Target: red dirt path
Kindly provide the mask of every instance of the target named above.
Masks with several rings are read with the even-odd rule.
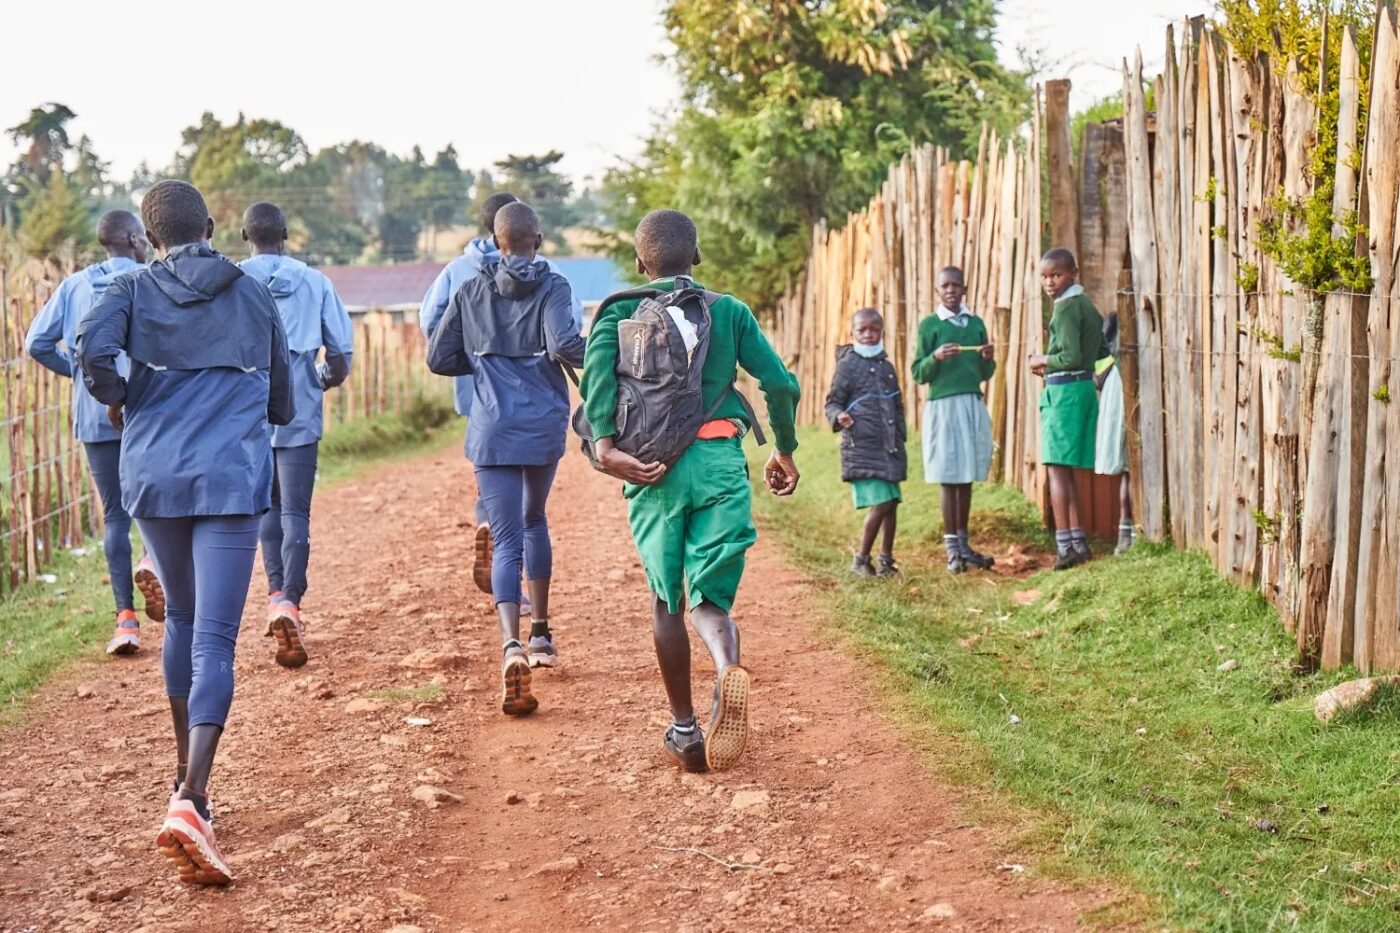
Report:
[[[158,626],[147,626],[147,645],[136,659],[80,665],[43,692],[32,720],[0,736],[0,930],[507,930],[599,928],[653,930],[828,929],[1067,930],[1107,897],[996,869],[1003,862],[1027,861],[957,816],[954,796],[931,777],[878,710],[871,670],[818,637],[810,595],[765,540],[756,548],[737,609],[756,697],[751,751],[736,770],[717,775],[680,775],[659,752],[667,713],[651,650],[644,586],[616,486],[571,453],[562,466],[550,513],[557,547],[554,626],[565,666],[535,678],[540,711],[521,721],[499,713],[498,646],[488,602],[470,583],[470,470],[451,451],[395,465],[317,494],[308,617],[309,666],[291,673],[277,667],[260,618],[262,599],[250,599],[239,649],[236,701],[211,788],[221,843],[237,881],[226,891],[182,887],[153,845],[174,767],[158,664]],[[440,699],[371,698],[371,692],[419,688],[439,684]],[[413,794],[431,784],[462,798],[430,808]],[[697,697],[713,682],[708,659],[696,642]]]

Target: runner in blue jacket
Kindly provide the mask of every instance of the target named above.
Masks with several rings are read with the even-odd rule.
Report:
[[[83,444],[91,475],[103,508],[104,524],[103,547],[116,607],[116,628],[106,648],[108,655],[128,655],[140,650],[140,628],[134,609],[132,554],[130,538],[130,517],[122,506],[118,469],[122,436],[108,421],[106,409],[91,396],[80,378],[74,378],[73,353],[78,323],[117,276],[145,268],[149,246],[141,220],[129,211],[119,210],[106,213],[98,221],[97,235],[109,258],[72,274],[60,284],[31,325],[25,340],[26,352],[43,366],[74,381],[71,414],[75,439]],[[164,598],[150,558],[143,557],[136,571],[145,599],[145,611],[152,622],[164,620]],[[124,376],[128,365],[124,354],[115,363]]]
[[[463,285],[475,278],[486,265],[500,261],[501,254],[494,236],[495,220],[500,209],[519,200],[515,195],[504,192],[488,197],[482,205],[480,220],[482,235],[472,239],[465,248],[463,255],[448,263],[435,279],[420,307],[419,322],[425,337],[431,339],[446,310]],[[476,520],[474,581],[483,592],[491,594],[492,532],[479,497],[475,509]],[[455,377],[454,383],[456,412],[460,415],[471,417],[474,381],[472,374]],[[570,289],[570,309],[573,320],[581,332],[583,323],[582,303]],[[531,614],[528,594],[521,606],[522,613]],[[551,272],[558,274],[559,270],[553,263],[543,259]]]
[[[285,255],[288,236],[286,218],[278,205],[259,201],[244,212],[242,234],[253,256],[239,264],[243,271],[267,285],[276,303],[288,339],[296,415],[291,423],[273,428],[272,441],[275,464],[271,508],[262,518],[260,535],[269,591],[268,627],[265,634],[277,640],[276,662],[285,667],[296,668],[307,662],[299,610],[306,590],[310,543],[310,509],[323,426],[323,392],[341,385],[351,371],[352,327],[344,306],[327,277],[298,260]],[[324,349],[325,362],[317,363],[318,353]]]
[[[146,272],[119,276],[78,327],[77,356],[88,389],[123,434],[120,469],[123,504],[137,522],[156,563],[168,599],[162,661],[177,745],[176,788],[156,843],[188,882],[226,885],[232,876],[216,845],[206,798],[208,778],[233,697],[234,651],[257,549],[259,516],[270,508],[273,465],[270,424],[288,425],[294,416],[289,355],[280,316],[268,289],[208,246],[214,225],[200,192],[185,182],[163,181],[152,187],[141,202],[150,240],[163,254]],[[130,359],[130,375],[122,376],[116,360],[124,351]]]

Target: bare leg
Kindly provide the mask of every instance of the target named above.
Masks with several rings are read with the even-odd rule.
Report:
[[[683,611],[671,613],[663,600],[653,594],[653,636],[659,666],[674,721],[682,723],[689,721],[694,715],[691,687],[691,663],[690,640],[686,629]]]
[[[960,484],[956,487],[958,498],[958,522],[956,530],[960,533],[968,532],[972,494],[972,483],[966,484]]]
[[[1079,521],[1076,492],[1071,467],[1050,464],[1047,468],[1052,509],[1056,529],[1062,531],[1079,527]]]
[[[534,618],[546,620],[549,618],[549,601],[551,580],[550,576],[537,579],[533,579],[526,581]]]
[[[941,506],[944,535],[956,535],[959,529],[961,501],[959,492],[960,486],[956,485],[944,484],[941,488]]]
[[[717,674],[722,673],[726,668],[740,664],[740,635],[738,629],[727,612],[707,601],[703,601],[691,610],[691,623],[709,651]]]
[[[1134,518],[1130,479],[1129,474],[1126,472],[1122,474],[1120,488],[1120,522],[1132,522]]]
[[[892,556],[896,534],[898,502],[890,502],[883,504],[888,507],[883,524],[882,555]]]
[[[871,507],[862,528],[860,556],[866,558],[870,556],[875,541],[885,520],[890,503],[883,503]]]

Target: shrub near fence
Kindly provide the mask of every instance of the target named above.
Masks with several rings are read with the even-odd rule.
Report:
[[[0,562],[0,596],[39,576],[58,550],[79,547],[102,530],[101,504],[91,483],[81,444],[73,437],[70,418],[72,384],[25,356],[23,343],[27,330],[60,278],[50,266],[34,262],[12,270],[0,265],[0,394]],[[354,319],[354,362],[348,382],[326,396],[326,430],[329,435],[339,424],[384,414],[403,415],[418,397],[432,396],[450,404],[451,382],[428,373],[424,363],[425,341],[416,325],[394,323],[388,315],[372,313]]]
[[[1034,265],[1042,246],[1077,244],[1087,287],[1102,311],[1119,308],[1131,471],[1138,519],[1147,535],[1205,551],[1223,574],[1259,590],[1277,607],[1306,664],[1400,670],[1400,469],[1389,449],[1400,439],[1400,407],[1389,384],[1400,349],[1400,323],[1393,319],[1400,272],[1400,31],[1392,4],[1378,3],[1370,75],[1361,74],[1354,36],[1346,35],[1341,59],[1333,210],[1339,236],[1353,208],[1370,234],[1356,249],[1370,260],[1372,291],[1311,293],[1288,279],[1261,246],[1261,223],[1278,218],[1277,194],[1299,199],[1311,193],[1313,142],[1327,129],[1292,67],[1279,71],[1265,58],[1244,59],[1199,18],[1167,34],[1164,73],[1153,82],[1154,110],[1149,111],[1140,61],[1124,74],[1125,115],[1121,126],[1090,127],[1076,177],[1068,165],[1067,87],[1047,87],[1046,111],[1028,127],[1026,155],[988,139],[973,163],[951,163],[940,150],[918,149],[896,166],[870,206],[837,231],[816,227],[806,273],[776,308],[776,339],[805,386],[802,420],[817,422],[836,344],[847,342],[849,312],[867,303],[885,310],[894,363],[906,373],[918,320],[933,309],[932,271],[948,262],[968,268],[971,305],[990,321],[1001,365],[990,390],[998,476],[1040,501],[1043,473],[1037,463],[1037,380],[1029,378],[1023,362],[1043,341],[1042,307]],[[1368,93],[1366,133],[1357,130],[1362,93]],[[1041,225],[1041,203],[1048,203],[1049,233]],[[911,419],[919,401],[908,391]]]

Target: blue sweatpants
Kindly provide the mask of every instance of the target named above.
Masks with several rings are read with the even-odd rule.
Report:
[[[507,602],[519,603],[522,560],[528,580],[552,577],[552,549],[546,515],[546,505],[557,468],[557,462],[549,465],[477,467],[475,471],[480,503],[490,524],[493,542],[492,586],[496,603]]]
[[[84,443],[90,471],[102,505],[104,517],[103,547],[117,612],[134,609],[132,553],[130,538],[131,518],[122,506],[119,470],[121,441]]]
[[[167,696],[188,698],[189,726],[211,724],[223,727],[232,701],[235,646],[250,583],[258,540],[258,517],[254,515],[136,519],[156,568],[166,596],[166,617],[162,659]]]
[[[310,525],[309,516],[317,466],[319,443],[308,445],[273,449],[275,466],[271,509],[262,516],[260,534],[263,551],[263,561],[270,592],[282,591],[286,599],[299,607],[306,590],[310,547]]]

